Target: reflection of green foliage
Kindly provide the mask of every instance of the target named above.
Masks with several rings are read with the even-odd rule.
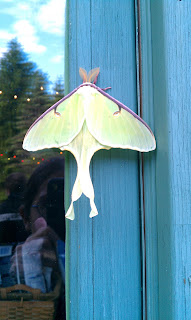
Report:
[[[49,81],[47,75],[37,68],[35,64],[29,61],[27,55],[23,50],[21,46],[15,38],[8,43],[8,50],[0,61],[0,91],[3,91],[0,95],[0,154],[4,154],[0,159],[1,176],[0,183],[0,201],[5,197],[4,190],[4,183],[6,176],[15,171],[23,171],[28,177],[37,165],[37,161],[42,161],[42,157],[46,159],[50,156],[60,155],[58,150],[50,150],[38,152],[34,154],[27,152],[22,149],[22,142],[26,132],[35,119],[39,116],[49,107],[55,102],[62,98],[64,93],[62,81],[59,78],[55,85],[55,92],[58,91],[59,95],[54,94],[50,95],[48,92]],[[16,94],[17,99],[13,99]],[[31,160],[35,156],[35,161]],[[16,158],[12,157],[16,154]]]
[[[56,103],[58,101],[62,98],[63,98],[64,94],[64,87],[63,80],[59,77],[55,83],[55,85],[53,87],[53,99],[52,104]]]
[[[0,89],[2,93],[0,97],[0,132],[1,136],[0,143],[0,147],[3,148],[6,146],[6,138],[13,135],[17,132],[16,128],[16,124],[15,120],[20,109],[19,101],[23,96],[30,85],[31,74],[33,73],[34,68],[34,64],[28,61],[27,56],[23,51],[19,43],[15,39],[10,41],[8,47],[8,51],[1,60],[0,69]],[[18,97],[18,99],[14,99],[14,95]]]

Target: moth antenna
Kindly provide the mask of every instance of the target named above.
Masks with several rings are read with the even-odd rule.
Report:
[[[100,70],[100,69],[98,66],[97,68],[90,70],[88,74],[87,81],[94,84],[97,82],[97,78],[99,74]]]
[[[83,81],[83,83],[88,82],[88,78],[86,70],[82,68],[79,68],[79,74]]]

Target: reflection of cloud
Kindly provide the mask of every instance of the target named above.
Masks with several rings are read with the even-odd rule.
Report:
[[[1,44],[0,51],[0,59],[2,58],[4,53],[7,52],[8,48],[7,50],[7,41],[12,40],[10,39],[14,38],[14,34],[12,34],[5,30],[0,30],[0,40]]]
[[[5,1],[8,2],[12,2],[11,6],[9,6],[1,8],[1,15],[3,14],[7,14],[12,16],[17,20],[25,18],[30,19],[31,15],[32,17],[31,13],[32,9],[29,3],[23,3],[26,1],[16,1],[13,0],[9,1]]]
[[[0,58],[2,58],[4,53],[7,52],[7,48],[0,48]]]
[[[44,4],[39,3],[42,1],[37,2],[33,0],[0,0],[5,3],[8,2],[12,2],[11,6],[1,8],[0,14],[7,14],[13,16],[17,20],[22,20],[24,19],[29,21],[36,28],[49,33],[53,34],[62,35],[64,32],[64,22],[65,16],[64,16],[66,0],[48,0],[44,1],[43,0]]]
[[[19,3],[18,6],[19,11],[22,10],[23,11],[27,11],[28,10],[29,12],[30,8],[30,5],[29,4]]]
[[[7,50],[7,42],[16,37],[18,41],[22,46],[25,52],[30,53],[30,59],[33,59],[40,67],[44,68],[46,72],[50,73],[52,80],[55,76],[55,74],[60,72],[60,67],[63,63],[63,43],[65,12],[65,4],[66,0],[0,0],[1,4],[0,17],[0,58]],[[49,62],[52,57],[52,63]]]
[[[0,30],[0,39],[3,40],[11,40],[14,36],[15,35],[8,32],[5,30]]]
[[[60,35],[61,34],[63,34],[64,30],[64,16],[65,4],[65,0],[51,0],[46,4],[41,6],[38,15],[38,22],[40,25],[43,31]]]
[[[56,63],[58,63],[63,62],[64,56],[65,55],[58,55],[54,56],[51,60],[51,62]]]
[[[28,52],[38,53],[42,53],[46,51],[46,47],[42,45],[38,44],[38,38],[35,34],[35,30],[33,26],[26,20],[18,20],[14,25],[15,34],[18,39],[19,42],[23,45],[24,49]]]

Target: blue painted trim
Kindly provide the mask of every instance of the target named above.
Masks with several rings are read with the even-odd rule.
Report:
[[[141,280],[140,225],[138,166],[138,153],[134,151],[120,150],[98,151],[93,158],[90,169],[94,185],[96,203],[98,207],[99,215],[93,219],[89,219],[89,203],[84,197],[75,204],[76,219],[70,222],[69,238],[70,246],[69,260],[70,266],[70,319],[74,320],[89,319],[93,320],[102,319],[142,319]],[[88,1],[84,0],[71,0],[69,16],[70,31],[69,38],[69,72],[70,76],[69,83],[70,90],[77,86],[80,81],[78,70],[80,66],[88,70],[100,66],[100,75],[98,82],[99,87],[112,86],[111,95],[128,104],[135,112],[137,111],[136,78],[134,0],[124,2],[119,6],[118,0],[111,0],[109,7],[105,0]],[[76,165],[71,155],[70,160],[70,185],[73,185],[76,172]],[[115,20],[115,24],[110,23]]]
[[[190,80],[190,54],[191,50],[190,45],[191,22],[190,24],[191,6],[190,1],[146,1],[140,0],[141,7],[142,67],[143,97],[143,110],[144,118],[152,128],[154,123],[157,143],[156,159],[150,159],[150,154],[146,155],[145,179],[147,183],[145,187],[146,205],[146,243],[147,253],[148,313],[148,319],[186,320],[191,318],[190,289],[189,277],[191,268],[191,254],[190,245],[191,241],[190,222],[190,191],[191,187],[190,178],[191,171],[190,162],[191,147],[190,142],[190,103],[191,99]],[[148,200],[152,192],[152,202]]]

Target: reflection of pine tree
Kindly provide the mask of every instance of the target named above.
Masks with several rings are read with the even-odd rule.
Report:
[[[31,158],[31,154],[26,151],[22,149],[22,143],[25,135],[27,131],[33,122],[50,106],[49,97],[47,90],[48,83],[46,75],[41,71],[37,70],[33,74],[31,78],[31,84],[23,97],[20,102],[20,111],[16,119],[17,126],[17,130],[18,134],[9,138],[11,153],[12,154],[16,153],[19,159],[25,159],[25,165],[18,162],[18,166],[24,166],[28,172],[27,158]],[[28,165],[32,165],[29,162]]]
[[[52,95],[53,100],[53,104],[60,100],[60,99],[64,97],[64,86],[63,81],[61,77],[59,77],[55,83],[54,87],[53,88],[53,97]]]
[[[47,76],[42,72],[38,70],[36,71],[35,71],[31,79],[31,86],[29,89],[26,93],[24,99],[22,99],[22,109],[18,117],[19,122],[18,120],[19,131],[26,131],[35,120],[50,106],[50,98],[47,92],[47,88],[48,84]]]
[[[37,161],[47,157],[55,155],[55,150],[44,151],[39,151],[34,153],[30,153],[22,149],[22,142],[27,130],[30,126],[47,108],[51,106],[54,102],[60,100],[55,92],[55,96],[50,96],[47,92],[47,88],[49,84],[46,74],[39,70],[37,70],[35,64],[29,61],[27,56],[22,49],[16,39],[9,41],[8,50],[0,61],[0,154],[3,152],[4,156],[0,158],[1,173],[0,186],[0,199],[2,199],[2,190],[6,176],[14,171],[23,171],[28,177],[37,165]],[[63,94],[59,80],[55,86],[56,90],[61,92],[62,98]],[[35,157],[35,162],[31,159]],[[56,155],[58,155],[58,151],[56,151]],[[7,161],[9,157],[11,161]]]
[[[0,99],[0,145],[1,149],[7,147],[6,140],[17,132],[17,128],[15,119],[20,111],[20,105],[19,103],[25,94],[27,89],[30,87],[31,77],[33,73],[34,68],[34,64],[28,61],[27,55],[24,52],[19,44],[16,39],[10,41],[8,47],[8,51],[0,61],[0,88],[1,92]]]

